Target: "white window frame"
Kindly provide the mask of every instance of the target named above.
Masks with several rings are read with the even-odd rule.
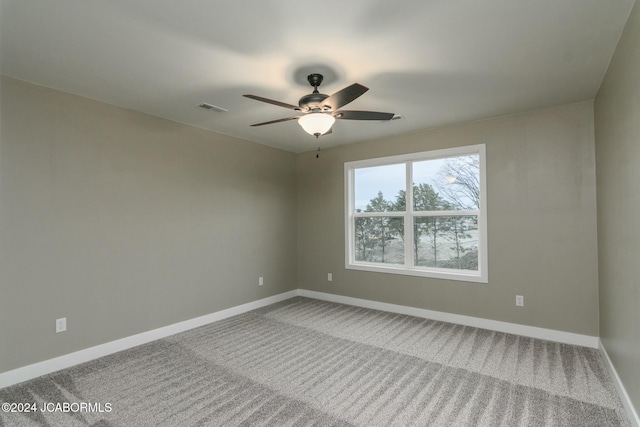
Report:
[[[471,282],[488,283],[487,206],[486,175],[486,144],[473,145],[393,156],[348,162],[344,162],[345,206],[345,269],[446,279]],[[480,209],[469,211],[455,211],[421,212],[413,211],[413,186],[412,169],[409,165],[416,162],[460,156],[478,153],[480,166]],[[413,244],[413,218],[417,216],[429,216],[466,215],[478,215],[478,271],[463,270],[418,266],[414,266]],[[355,170],[368,167],[402,164],[406,163],[406,204],[407,208],[405,212],[364,212],[359,214],[355,212]],[[355,218],[367,216],[404,217],[405,241],[404,265],[359,261],[355,261]]]

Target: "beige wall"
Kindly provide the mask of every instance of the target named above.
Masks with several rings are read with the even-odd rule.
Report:
[[[313,153],[298,155],[298,280],[301,288],[440,311],[598,336],[598,298],[593,103],[586,102],[523,114],[426,131],[322,151],[318,160]],[[348,270],[344,266],[344,201],[343,164],[349,161],[486,142],[487,149],[489,284],[483,284]],[[525,295],[525,308],[515,307],[515,294]],[[333,282],[327,282],[327,272],[333,273]]]
[[[600,328],[602,341],[636,409],[640,411],[640,228],[638,224],[640,216],[640,93],[640,5],[636,2],[595,102],[595,130],[597,173],[600,307]]]
[[[1,78],[0,209],[0,372],[297,288],[296,279],[295,155],[7,78]],[[68,332],[54,334],[54,320],[60,317],[68,318]],[[265,286],[257,287],[258,276],[265,276]]]

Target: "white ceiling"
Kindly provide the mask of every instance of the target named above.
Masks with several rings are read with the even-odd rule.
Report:
[[[280,0],[0,0],[0,70],[2,74],[120,106],[294,152],[357,142],[433,127],[594,99],[634,1],[628,0],[376,0],[323,1]],[[326,75],[320,91],[329,95],[356,81],[371,89],[345,108],[392,112],[404,118],[388,122],[337,121],[333,133],[317,140],[303,131],[295,121],[254,128],[250,124],[291,116],[293,111],[241,97],[247,92],[296,105],[299,97],[312,91],[305,78],[312,71]],[[196,106],[204,101],[230,110],[224,113],[207,111]]]

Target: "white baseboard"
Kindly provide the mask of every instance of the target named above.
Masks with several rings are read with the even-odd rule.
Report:
[[[314,291],[299,289],[298,295],[311,298],[385,311],[452,323],[529,337],[593,348],[599,348],[598,337],[536,327],[462,315],[436,311],[381,302]]]
[[[298,290],[294,290],[202,316],[163,327],[117,340],[85,349],[9,371],[0,374],[0,388],[2,388],[25,381],[98,358],[182,332],[249,311],[292,298],[298,295]]]
[[[82,363],[204,325],[298,296],[302,296],[317,299],[425,318],[519,335],[594,348],[600,348],[598,337],[577,334],[468,316],[411,307],[301,289],[297,289],[185,321],[92,347],[9,371],[0,374],[0,389]]]
[[[633,427],[640,427],[640,418],[632,403],[630,398],[626,391],[626,390],[601,340],[599,338],[599,346],[598,348],[604,360],[608,370],[612,378],[617,391],[630,421]]]

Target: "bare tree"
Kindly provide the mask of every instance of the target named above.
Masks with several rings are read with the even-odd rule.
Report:
[[[458,209],[479,209],[480,205],[479,156],[475,155],[466,156],[451,158],[447,159],[438,172],[438,179],[435,184],[440,194]]]
[[[475,210],[480,208],[480,167],[478,155],[468,155],[447,159],[438,172],[438,178],[434,184],[445,199],[456,209],[464,209]],[[461,239],[467,239],[472,236],[468,233],[468,224],[469,218],[465,219],[461,217],[452,221],[453,228],[447,237],[455,245],[451,247],[456,253],[456,258],[450,261],[451,267],[455,268],[477,269],[477,251],[461,245]],[[475,255],[475,268],[474,262]]]

